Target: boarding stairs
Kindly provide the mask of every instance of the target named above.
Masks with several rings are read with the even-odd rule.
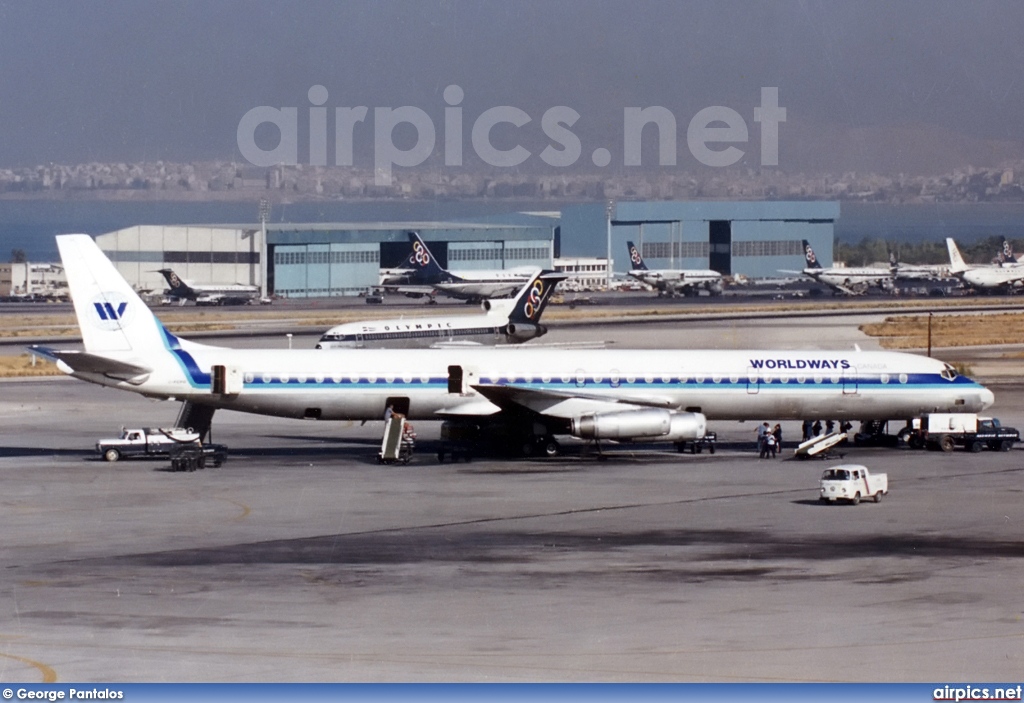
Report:
[[[844,431],[838,431],[828,434],[815,436],[799,444],[795,451],[796,456],[802,458],[818,457],[819,458],[829,458],[829,450],[847,439],[848,433]]]

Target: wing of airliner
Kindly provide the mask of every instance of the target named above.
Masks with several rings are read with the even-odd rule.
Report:
[[[475,282],[469,281],[434,284],[433,288],[446,295],[460,299],[473,300],[504,297],[514,294],[522,287],[523,281],[518,280],[509,282]]]
[[[138,379],[145,380],[153,369],[139,365],[113,359],[108,357],[75,350],[60,350],[39,346],[29,346],[29,351],[48,360],[64,364],[73,373],[99,374],[110,378],[134,382]]]
[[[504,410],[525,409],[543,415],[565,419],[574,418],[584,413],[635,408],[673,408],[673,403],[670,398],[663,396],[647,396],[637,395],[612,398],[584,393],[531,388],[512,385],[475,385],[474,388],[496,405]]]

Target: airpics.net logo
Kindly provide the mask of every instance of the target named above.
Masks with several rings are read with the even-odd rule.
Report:
[[[418,167],[434,154],[439,133],[430,115],[418,106],[374,107],[372,120],[375,185],[390,186],[394,167]],[[299,107],[258,106],[247,111],[237,126],[237,145],[243,157],[254,166],[299,165]],[[736,145],[749,142],[748,123],[738,111],[724,106],[709,106],[694,114],[685,130],[688,152],[702,165],[722,168],[738,163],[747,153]],[[624,107],[622,127],[622,165],[641,166],[644,128],[651,123],[656,127],[659,166],[677,165],[677,117],[662,106]],[[513,148],[499,149],[492,143],[492,131],[501,124],[523,129],[534,119],[521,108],[505,105],[488,108],[471,120],[470,141],[474,153],[484,163],[497,168],[517,168],[536,155],[518,143]],[[569,106],[554,106],[543,112],[539,127],[550,142],[536,157],[549,166],[561,168],[576,165],[583,156],[583,143],[571,129],[582,115]],[[761,87],[761,104],[753,109],[753,119],[760,127],[760,166],[777,166],[779,157],[779,125],[786,121],[786,109],[778,105],[778,87]],[[457,85],[449,85],[444,91],[443,148],[444,166],[462,167],[466,116],[461,106],[466,93]],[[328,166],[328,89],[316,84],[308,90],[309,166]],[[334,166],[353,166],[356,134],[358,124],[368,121],[369,107],[334,107]],[[279,137],[276,147],[267,150],[257,143],[257,130],[265,123],[276,127]],[[614,160],[611,149],[601,146],[589,152],[593,165],[604,169]],[[400,148],[393,139],[398,128],[414,130],[415,142],[407,148]]]

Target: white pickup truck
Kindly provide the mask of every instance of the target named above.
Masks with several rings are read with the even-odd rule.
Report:
[[[108,462],[115,462],[122,458],[150,456],[168,456],[174,451],[183,446],[200,444],[200,438],[198,434],[182,428],[122,428],[121,436],[117,438],[99,440],[96,445],[97,452]]]
[[[881,502],[883,496],[888,493],[888,484],[887,473],[872,474],[864,465],[847,464],[834,467],[825,470],[820,481],[820,491],[819,500],[823,502],[834,502],[840,500],[848,501],[855,505],[859,503],[862,498],[873,498],[876,503]]]

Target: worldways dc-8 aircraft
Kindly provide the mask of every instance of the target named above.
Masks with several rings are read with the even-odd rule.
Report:
[[[591,350],[518,347],[430,349],[344,350],[235,349],[203,345],[179,338],[164,328],[88,235],[62,235],[57,238],[84,343],[85,351],[66,351],[31,347],[33,352],[55,360],[62,371],[80,379],[153,398],[186,401],[182,416],[193,410],[209,419],[217,408],[280,417],[325,420],[381,420],[388,405],[414,420],[443,420],[480,429],[490,446],[499,445],[498,437],[508,438],[507,446],[526,453],[558,454],[557,434],[598,439],[684,442],[704,436],[707,420],[739,420],[827,418],[838,420],[904,420],[935,412],[979,412],[993,403],[992,392],[937,360],[903,353],[859,351],[731,351]]]

